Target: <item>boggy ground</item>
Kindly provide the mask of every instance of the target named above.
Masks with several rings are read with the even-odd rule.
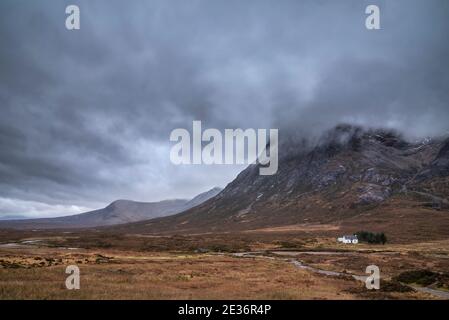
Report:
[[[414,290],[414,283],[402,284],[394,279],[406,271],[427,270],[443,275],[449,271],[449,240],[425,241],[406,244],[397,243],[382,245],[344,245],[336,243],[335,238],[322,235],[324,227],[312,228],[307,232],[297,227],[234,233],[161,236],[140,234],[110,234],[97,231],[57,232],[0,232],[0,299],[441,299],[445,296]],[[363,282],[354,279],[349,275],[365,275],[365,268],[372,264],[379,266],[381,273],[381,290],[367,290]],[[78,265],[81,272],[81,290],[67,290],[65,286],[65,267],[72,264]],[[293,260],[314,268],[343,273],[338,276],[331,276],[296,267]],[[447,292],[446,276],[441,276],[442,281],[428,286],[441,292]],[[238,252],[253,252],[257,257],[236,256]]]
[[[10,250],[2,251],[3,260],[15,261],[16,268],[7,267],[0,270],[0,298],[5,299],[317,299],[322,298],[339,299],[349,299],[355,296],[344,291],[356,285],[341,279],[328,279],[316,276],[305,271],[295,269],[292,265],[280,262],[254,259],[241,259],[234,257],[220,255],[173,253],[151,253],[145,254],[127,251],[75,251],[67,252],[62,250],[48,249],[34,250],[22,249],[20,256]],[[64,272],[66,264],[78,264],[81,274],[81,290],[66,290],[65,285],[66,274]],[[37,257],[44,261],[51,259],[61,259],[62,263],[57,263],[39,265],[34,262]]]

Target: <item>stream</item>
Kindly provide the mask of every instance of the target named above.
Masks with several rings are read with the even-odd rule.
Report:
[[[350,276],[359,281],[365,282],[368,276],[363,276],[333,271],[325,270],[313,267],[305,264],[295,259],[269,256],[263,255],[267,253],[259,251],[257,252],[246,252],[232,253],[231,255],[236,257],[247,258],[261,258],[266,259],[283,261],[288,262],[292,264],[296,267],[300,269],[308,270],[315,273],[328,276]],[[406,284],[405,285],[411,287],[417,291],[425,293],[431,294],[440,298],[449,299],[449,292],[432,288]],[[292,256],[298,253],[294,252],[277,252],[273,252],[273,254],[289,255]],[[313,252],[300,252],[303,253],[317,255],[322,252],[315,251]],[[323,254],[328,255],[333,254],[334,252],[323,252]],[[346,254],[348,253],[336,252],[335,254]]]

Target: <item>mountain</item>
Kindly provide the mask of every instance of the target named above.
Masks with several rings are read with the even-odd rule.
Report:
[[[27,219],[27,217],[26,216],[16,215],[8,215],[4,216],[0,216],[0,220],[12,220]]]
[[[216,196],[196,207],[173,216],[120,226],[114,229],[130,232],[169,233],[247,230],[277,226],[330,223],[337,225],[362,224],[360,228],[369,229],[392,228],[400,225],[411,232],[449,232],[449,212],[443,212],[449,193],[448,165],[449,140],[439,139],[425,139],[421,141],[408,142],[394,131],[369,129],[346,125],[340,125],[324,134],[318,141],[312,144],[302,140],[283,141],[279,146],[279,171],[273,176],[260,176],[258,165],[251,165],[242,172]]]
[[[216,187],[206,192],[200,194],[190,200],[177,199],[175,200],[166,200],[158,202],[139,202],[127,200],[118,200],[113,202],[104,208],[76,215],[52,218],[0,221],[0,228],[39,229],[68,228],[83,228],[92,227],[113,225],[132,222],[154,218],[167,216],[178,213],[198,205],[219,193],[221,189]]]
[[[189,208],[195,207],[206,201],[211,198],[212,198],[222,191],[222,188],[216,187],[215,187],[210,190],[200,194],[196,196],[192,199],[186,203],[186,207]]]

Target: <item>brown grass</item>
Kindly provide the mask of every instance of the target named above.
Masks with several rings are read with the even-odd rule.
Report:
[[[382,279],[388,280],[401,273],[424,268],[436,272],[449,271],[449,240],[421,241],[394,243],[383,245],[345,245],[337,243],[335,238],[320,228],[306,232],[295,228],[286,228],[260,232],[245,232],[190,235],[115,234],[95,231],[80,231],[69,233],[45,231],[41,232],[30,232],[8,231],[0,232],[0,299],[398,299],[427,299],[436,297],[415,292],[368,292],[361,282],[357,282],[348,277],[330,277],[297,268],[287,261],[262,258],[240,258],[231,256],[231,252],[252,251],[265,251],[265,255],[273,255],[274,251],[289,252],[288,259],[297,259],[311,266],[326,270],[363,275],[367,265],[374,264],[380,266]],[[77,264],[81,270],[81,290],[74,291],[65,289],[64,282],[67,276],[64,271],[68,264]],[[32,239],[41,241],[30,244],[22,241]],[[5,243],[18,243],[13,248]]]
[[[353,282],[314,275],[304,270],[298,270],[292,265],[281,261],[239,258],[221,255],[195,254],[144,254],[136,252],[101,252],[105,256],[111,257],[108,262],[97,263],[98,252],[67,253],[46,249],[28,251],[22,251],[21,256],[15,256],[10,252],[2,252],[3,259],[13,260],[20,264],[19,268],[0,268],[0,299],[7,299],[348,299],[355,298],[353,294],[342,292],[354,286]],[[81,290],[66,290],[64,284],[66,278],[65,265],[77,262],[82,261],[79,266],[81,271]],[[34,265],[34,258],[39,254],[52,256],[56,259],[63,259],[64,264],[39,267]]]

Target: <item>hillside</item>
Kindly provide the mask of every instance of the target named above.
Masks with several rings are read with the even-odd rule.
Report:
[[[279,148],[280,157],[278,174],[271,176],[260,176],[257,165],[250,165],[217,196],[192,209],[170,217],[121,226],[113,229],[129,232],[171,233],[243,230],[281,226],[332,223],[344,229],[363,228],[389,230],[401,225],[408,232],[415,232],[439,234],[449,234],[449,215],[446,204],[449,197],[448,180],[448,153],[449,139],[427,139],[420,141],[408,142],[397,133],[383,130],[367,130],[357,127],[342,125],[324,134],[314,146],[304,142],[283,142]]]
[[[219,188],[214,188],[206,192],[200,194],[190,200],[179,199],[156,202],[139,202],[128,200],[118,200],[113,202],[104,208],[75,215],[53,218],[14,220],[0,221],[0,228],[33,229],[76,228],[85,228],[120,224],[167,216],[189,209],[197,205],[218,194],[222,190]]]

